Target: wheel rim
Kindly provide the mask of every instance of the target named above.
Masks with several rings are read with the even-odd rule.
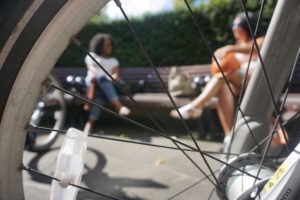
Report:
[[[56,35],[50,30],[56,30],[52,28],[49,28],[50,32],[44,32],[44,37],[46,38],[54,35],[62,40],[58,39],[59,43],[55,43],[48,49],[41,52],[33,51],[29,54],[31,54],[25,62],[20,74],[17,78],[15,85],[12,90],[12,93],[9,98],[7,107],[4,113],[4,119],[12,119],[16,122],[14,124],[15,128],[12,127],[12,123],[4,120],[0,128],[0,131],[3,132],[6,130],[12,130],[16,134],[17,140],[12,140],[7,143],[12,144],[23,147],[22,146],[24,143],[24,128],[26,125],[28,120],[28,116],[34,105],[33,104],[34,100],[37,99],[39,88],[43,81],[46,76],[50,70],[51,66],[53,66],[55,59],[61,52],[56,50],[55,52],[51,51],[51,47],[62,49],[67,45],[67,41],[69,37],[73,35],[74,32],[78,31],[78,27],[74,25],[74,27],[69,28],[75,30],[68,32],[67,36]],[[18,174],[21,164],[22,157],[20,152],[24,150],[20,148],[10,154],[14,157],[17,153],[19,156],[16,163],[5,161],[11,164],[15,170],[14,172]],[[46,65],[44,73],[37,72],[29,77],[24,75],[31,72],[41,64]],[[26,102],[27,108],[23,109],[20,106],[14,107],[14,104],[20,105],[18,98]],[[47,42],[42,42],[38,41],[35,49],[43,49]],[[0,152],[1,158],[5,153],[4,149],[8,149],[8,147],[4,145]],[[23,92],[17,92],[25,89],[26,88],[31,88],[30,94],[33,95],[27,95],[28,90]],[[42,60],[30,59],[33,57],[40,57]],[[69,10],[63,12],[67,13],[69,18],[72,18],[67,11]],[[44,59],[45,55],[50,56],[50,58]],[[21,111],[23,116],[16,115]],[[16,179],[20,180],[20,176],[16,175]],[[61,20],[65,17],[59,16]],[[32,81],[35,85],[31,84]],[[77,1],[77,7],[79,4]],[[90,7],[89,9],[95,9]],[[71,7],[69,11],[73,9]],[[72,19],[73,20],[77,22],[76,20]]]
[[[81,28],[92,16],[95,13],[107,3],[107,0],[90,1],[83,5],[81,0],[73,0],[68,2],[57,14],[49,24],[37,41],[24,62],[22,67],[13,85],[4,110],[0,127],[1,136],[0,145],[0,149],[1,169],[0,180],[3,180],[0,185],[0,191],[2,199],[19,199],[23,198],[23,190],[21,173],[23,148],[25,142],[26,130],[29,118],[36,102],[42,83],[50,72],[56,61],[68,44],[69,38],[80,30]],[[11,137],[10,133],[14,133],[14,137]],[[36,70],[41,68],[42,66],[44,70]],[[13,189],[10,185],[14,185]],[[74,12],[75,9],[79,12]],[[25,104],[27,106],[21,106]]]

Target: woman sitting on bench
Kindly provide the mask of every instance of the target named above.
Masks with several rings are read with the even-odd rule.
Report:
[[[249,58],[250,60],[250,52],[253,42],[245,13],[240,13],[235,18],[233,22],[232,29],[236,44],[225,46],[215,51],[215,55],[225,76],[230,83],[232,89],[236,96],[238,96],[240,92],[242,82],[246,78],[246,74]],[[179,111],[184,119],[197,118],[201,116],[203,107],[210,99],[215,96],[219,97],[219,102],[217,108],[219,117],[226,136],[228,136],[232,127],[235,111],[235,99],[229,91],[224,78],[214,60],[211,66],[212,77],[200,95],[190,103],[180,108]],[[249,21],[252,27],[254,31],[258,20],[253,13],[248,13],[249,17]],[[256,49],[254,49],[249,70],[248,78],[252,71],[255,61],[258,56]],[[260,48],[264,39],[263,35],[257,32],[256,37],[256,42]],[[176,110],[172,110],[170,115],[175,118],[179,118],[178,114]]]

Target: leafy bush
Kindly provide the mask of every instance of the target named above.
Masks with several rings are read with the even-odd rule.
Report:
[[[183,65],[207,63],[210,62],[210,55],[201,38],[189,14],[186,10],[181,9],[174,12],[170,12],[146,16],[142,18],[137,18],[130,20],[140,38],[142,43],[154,62],[155,66],[162,66]],[[225,44],[233,42],[230,25],[235,15],[242,9],[238,0],[212,0],[198,8],[194,9],[195,16],[199,20],[200,26],[206,37],[212,50]],[[103,32],[110,33],[114,39],[114,56],[118,58],[122,67],[142,67],[149,66],[149,64],[141,52],[138,45],[124,20],[116,21],[109,23],[105,19],[98,24],[90,23],[85,26],[78,35],[79,40],[87,47],[89,41],[93,35],[99,32]],[[66,50],[63,55],[58,61],[57,66],[70,67],[77,67],[84,66],[84,61],[85,53],[71,44]],[[268,0],[266,4],[262,26],[266,28],[275,4],[273,0]],[[258,12],[260,0],[252,0],[247,3],[247,9]]]

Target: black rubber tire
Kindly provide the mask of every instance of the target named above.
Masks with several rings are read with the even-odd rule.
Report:
[[[5,199],[24,199],[22,176],[22,159],[29,118],[33,110],[42,83],[50,72],[59,57],[70,42],[70,38],[78,32],[93,15],[101,9],[109,0],[96,0],[85,2],[78,0],[5,0],[0,2],[0,94],[0,161],[1,165],[0,170],[0,200]]]
[[[33,0],[29,1],[15,0],[6,0],[1,2],[0,11],[1,15],[0,36],[0,42],[1,56],[6,50],[5,60],[1,60],[0,83],[0,89],[1,93],[0,98],[0,112],[1,126],[3,121],[3,112],[7,103],[8,97],[18,74],[22,67],[24,61],[36,41],[51,20],[67,1],[68,0],[57,0],[45,1],[36,9],[30,13],[29,9],[32,4],[39,2]],[[22,180],[22,174],[20,171],[22,156],[19,152],[24,146],[25,138],[17,136],[14,141],[7,140],[16,151],[8,152],[6,156],[15,159],[9,162],[3,157],[5,153],[0,154],[0,161],[2,166],[0,172],[1,181],[0,182],[0,199],[20,199],[24,198]],[[16,34],[20,25],[21,21],[24,21],[24,29],[18,33],[17,38],[13,39],[10,44],[11,48],[7,48],[7,43],[11,38],[13,34]],[[26,12],[29,12],[32,17],[28,21],[23,18]],[[0,134],[0,140],[6,140],[1,132]]]
[[[68,0],[49,0],[44,2],[40,6],[35,12],[30,20],[29,20],[17,39],[15,40],[13,45],[6,58],[1,67],[0,76],[0,89],[1,93],[0,100],[0,119],[2,118],[2,114],[10,91],[12,86],[15,81],[16,77],[20,70],[26,57],[36,41],[51,20],[59,10]],[[28,1],[16,0],[11,1],[9,0],[4,0],[0,8],[1,17],[0,33],[0,49],[3,50],[5,46],[5,42],[9,40],[10,37],[17,27],[16,27],[26,12],[35,0]]]

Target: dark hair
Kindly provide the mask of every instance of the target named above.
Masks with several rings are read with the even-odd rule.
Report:
[[[251,37],[251,34],[247,20],[247,17],[245,13],[243,12],[239,13],[234,17],[240,19],[240,22],[238,24],[240,27],[246,31],[249,37]],[[253,13],[251,12],[246,13],[248,14],[249,19],[249,23],[254,34],[258,20],[257,16]],[[259,37],[263,35],[264,35],[260,29],[259,26],[256,34],[255,37]]]
[[[95,35],[94,35],[92,39],[90,40],[89,47],[89,51],[91,52],[95,52],[93,53],[99,54],[101,55],[102,53],[105,39],[108,39],[112,41],[112,37],[108,34],[103,33],[99,33]]]

